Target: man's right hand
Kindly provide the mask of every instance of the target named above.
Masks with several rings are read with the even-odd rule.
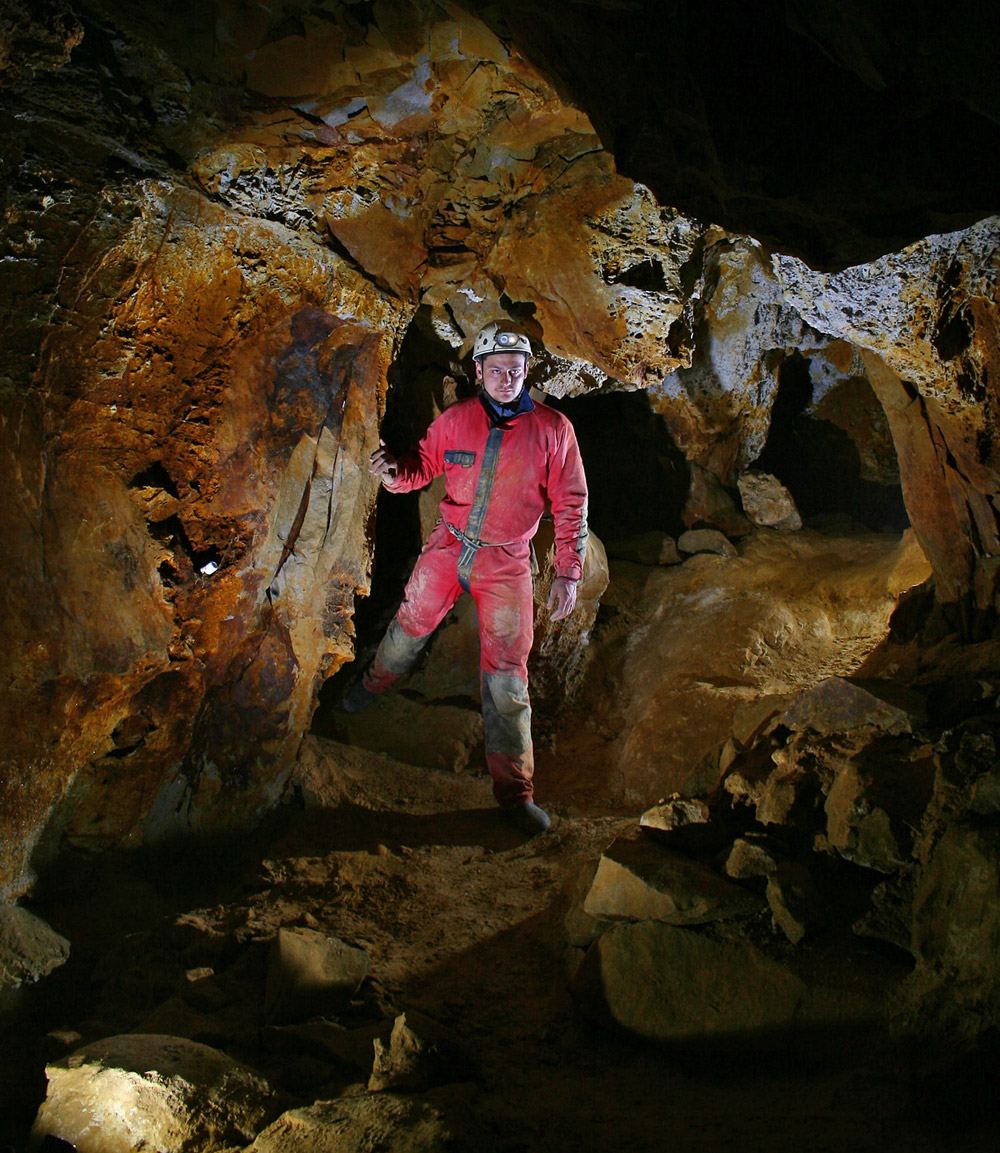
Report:
[[[370,472],[375,475],[390,483],[395,480],[398,472],[398,464],[395,458],[387,451],[384,442],[380,440],[380,446],[370,456]]]

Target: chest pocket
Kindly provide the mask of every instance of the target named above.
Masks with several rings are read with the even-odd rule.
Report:
[[[454,464],[466,468],[472,467],[475,462],[476,454],[470,451],[456,450],[446,450],[444,454],[444,462],[447,464]]]

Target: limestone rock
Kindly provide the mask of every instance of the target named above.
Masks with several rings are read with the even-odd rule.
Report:
[[[796,531],[802,527],[802,521],[793,499],[787,488],[772,475],[753,471],[740,473],[738,485],[744,511],[755,525],[774,528],[779,531]]]
[[[734,841],[726,861],[725,868],[726,875],[736,880],[743,880],[755,877],[766,877],[777,868],[781,855],[761,837],[740,837]]]
[[[698,277],[697,248],[706,231],[702,225],[658,204],[648,189],[617,176],[607,154],[593,149],[594,139],[558,142],[562,157],[577,156],[567,179],[552,182],[511,217],[495,240],[485,267],[491,277],[505,281],[508,298],[535,303],[534,317],[545,332],[546,349],[565,363],[564,373],[552,376],[545,387],[556,397],[583,391],[604,377],[646,387],[677,366],[689,362],[691,346],[685,273]],[[564,285],[573,283],[573,308],[567,308]]]
[[[591,948],[574,981],[577,995],[609,1014],[616,1024],[642,1037],[671,1041],[709,1041],[716,1039],[749,1047],[773,1044],[799,1027],[871,1024],[879,1020],[885,1009],[883,1000],[888,982],[898,979],[896,973],[857,972],[853,964],[845,963],[832,984],[825,984],[770,958],[746,941],[716,939],[693,930],[650,921],[612,926]]]
[[[777,749],[771,754],[773,765],[762,772],[746,771],[739,767],[733,769],[724,779],[724,788],[730,795],[746,804],[754,806],[756,818],[763,825],[781,825],[788,821],[796,805],[803,796],[818,787],[814,777],[784,749]]]
[[[672,854],[644,840],[632,841],[620,840],[602,855],[594,878],[583,905],[584,912],[598,918],[632,920],[655,920],[670,924],[697,924],[753,914],[762,904],[755,895],[723,878],[704,865]]]
[[[494,1145],[483,1133],[469,1134],[471,1114],[466,1106],[464,1117],[452,1116],[457,1110],[444,1111],[418,1098],[387,1093],[377,1093],[320,1102],[286,1112],[264,1131],[246,1148],[246,1153],[353,1153],[366,1148],[382,1150],[388,1153],[487,1153]]]
[[[892,895],[891,905],[907,919],[902,931],[909,927],[909,948],[917,962],[906,988],[911,1021],[972,1033],[997,1027],[1000,1022],[1000,999],[997,995],[1000,979],[1000,840],[997,829],[952,825],[942,828],[933,844],[926,846],[926,856],[912,878],[912,906],[907,889]]]
[[[733,536],[745,536],[751,529],[750,523],[737,507],[734,497],[711,470],[695,462],[689,463],[690,485],[683,512],[684,523],[690,528],[696,526],[713,526],[725,534]]]
[[[609,699],[621,713],[620,770],[632,793],[622,798],[640,812],[663,795],[707,796],[721,783],[725,770],[716,754],[732,733],[738,746],[753,744],[757,735],[774,729],[800,685],[787,671],[804,660],[827,675],[842,671],[846,655],[855,668],[888,632],[901,584],[928,576],[929,568],[912,535],[837,541],[806,530],[795,534],[757,533],[745,539],[738,561],[709,555],[691,558],[679,567],[644,569],[624,660],[611,650],[601,654],[601,661],[621,660],[621,671]],[[782,577],[792,556],[819,579],[814,583]],[[732,767],[747,770],[738,748]],[[860,617],[856,610],[862,604],[868,606]]]
[[[733,738],[738,746],[742,748],[748,747],[761,737],[770,733],[779,722],[781,716],[795,697],[791,694],[769,695],[746,702],[737,709],[733,719]]]
[[[25,982],[35,982],[66,962],[70,951],[70,942],[50,928],[45,922],[20,906],[5,902],[0,905],[0,990],[16,987]]]
[[[806,355],[813,396],[805,412],[817,420],[825,421],[846,433],[858,459],[858,480],[890,488],[900,485],[899,461],[886,413],[868,379],[863,357],[856,346],[845,340],[834,340]],[[850,479],[840,474],[835,481],[840,485]]]
[[[272,945],[269,957],[265,1009],[267,1019],[273,1023],[284,1023],[343,1010],[369,973],[370,961],[365,951],[347,945],[336,937],[328,937],[314,930],[303,928],[280,928]]]
[[[864,689],[841,677],[829,677],[798,697],[782,716],[782,723],[792,730],[811,729],[820,733],[844,732],[862,726],[872,726],[893,734],[909,732],[912,725],[907,712],[882,700]]]
[[[671,832],[693,824],[705,824],[710,818],[710,808],[705,802],[697,798],[675,798],[646,810],[640,817],[640,827],[645,830],[663,832]]]
[[[775,923],[793,945],[799,944],[809,931],[823,921],[823,903],[809,872],[804,866],[791,862],[781,862],[768,875],[766,897]]]
[[[8,0],[0,17],[0,82],[6,85],[27,79],[34,69],[55,70],[66,64],[73,50],[83,38],[84,30],[71,8],[62,0],[41,6],[33,5],[22,0]]]
[[[540,569],[535,579],[535,624],[533,645],[528,664],[530,692],[533,706],[538,709],[558,710],[572,700],[580,686],[586,667],[590,639],[601,601],[609,582],[608,559],[602,542],[594,533],[590,534],[582,577],[577,586],[577,602],[573,613],[559,622],[551,622],[546,604],[554,575],[554,522],[544,518],[534,539],[534,546]]]
[[[992,377],[995,352],[992,335],[998,305],[995,284],[996,240],[1000,219],[993,216],[960,233],[936,235],[864,265],[833,274],[817,273],[790,256],[771,260],[788,304],[820,332],[848,341],[862,350],[865,370],[888,418],[896,447],[909,516],[934,569],[940,596],[947,602],[972,594],[980,607],[992,599],[994,579],[987,574],[988,559],[997,554],[998,520],[986,494],[997,491],[998,462],[992,453],[982,454],[984,381]],[[940,291],[940,277],[946,268],[950,289]],[[918,391],[922,403],[914,405],[913,388]],[[975,524],[975,540],[968,531],[969,524]],[[934,446],[947,444],[944,456]]]
[[[408,1012],[395,1018],[388,1043],[377,1037],[374,1041],[374,1062],[368,1085],[370,1091],[420,1092],[437,1085],[469,1080],[471,1066],[468,1056],[462,1052],[455,1039],[441,1026],[418,1013]]]
[[[54,437],[46,482],[34,466],[16,465],[18,502],[37,511],[19,522],[16,547],[23,562],[8,582],[13,610],[4,615],[2,647],[14,676],[2,707],[11,764],[25,767],[4,776],[3,807],[21,831],[4,842],[6,884],[27,884],[26,862],[47,825],[53,845],[63,836],[106,845],[127,834],[156,838],[180,831],[250,823],[275,802],[312,710],[318,681],[351,655],[350,620],[355,592],[368,587],[367,521],[376,489],[363,464],[373,444],[399,309],[337,261],[270,223],[242,218],[166,181],[137,187],[130,212],[112,238],[94,235],[102,285],[80,286],[80,318],[55,329],[47,421]],[[76,623],[57,647],[38,645],[38,635],[55,636],[69,619]],[[130,289],[136,269],[158,272]],[[102,324],[128,336],[104,339]],[[269,277],[251,272],[258,259]]]
[[[801,344],[803,325],[793,312],[782,305],[776,279],[757,243],[742,237],[734,244],[707,245],[705,259],[705,276],[701,299],[695,304],[695,317],[703,334],[688,365],[678,367],[650,389],[651,405],[664,416],[675,439],[698,469],[692,469],[692,493],[686,516],[689,524],[700,518],[718,524],[716,516],[700,494],[722,490],[719,478],[728,479],[759,456],[765,444],[778,379],[771,359],[764,355],[765,350]],[[724,515],[742,518],[731,497],[727,496]],[[708,475],[707,488],[699,481],[699,469]],[[752,314],[744,306],[749,297],[756,302]],[[732,526],[719,524],[727,532]]]
[[[283,1104],[264,1079],[208,1046],[168,1036],[134,1034],[101,1040],[47,1066],[48,1089],[31,1134],[36,1143],[47,1137],[59,1139],[83,1153],[129,1153],[138,1148],[153,1148],[168,1153],[203,1153],[249,1142],[280,1113]]]
[[[573,903],[568,910],[563,922],[567,943],[571,948],[580,950],[588,948],[607,928],[607,923],[585,912],[581,906]]]
[[[723,533],[713,529],[689,529],[678,538],[677,545],[679,552],[689,554],[714,553],[727,558],[737,558],[739,554],[735,547],[730,543]]]
[[[828,843],[843,856],[865,867],[889,874],[907,866],[909,854],[898,843],[889,813],[872,799],[872,781],[861,773],[856,765],[848,764],[837,775],[829,791],[825,804]]]

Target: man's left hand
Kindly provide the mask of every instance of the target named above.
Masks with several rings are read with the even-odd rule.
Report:
[[[575,581],[557,577],[553,581],[547,604],[550,615],[550,619],[554,622],[563,619],[571,614],[575,607],[577,596],[577,585]]]

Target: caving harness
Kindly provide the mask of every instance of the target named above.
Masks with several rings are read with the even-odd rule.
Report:
[[[483,547],[503,547],[517,542],[482,541],[481,536],[496,476],[503,436],[510,428],[509,421],[532,411],[535,406],[526,387],[510,405],[499,405],[482,392],[479,398],[491,425],[483,453],[483,457],[474,497],[465,529],[458,529],[447,521],[442,521],[461,546],[458,562],[458,581],[463,590],[469,593],[471,572],[477,552]],[[460,464],[467,453],[452,452],[445,455]]]

